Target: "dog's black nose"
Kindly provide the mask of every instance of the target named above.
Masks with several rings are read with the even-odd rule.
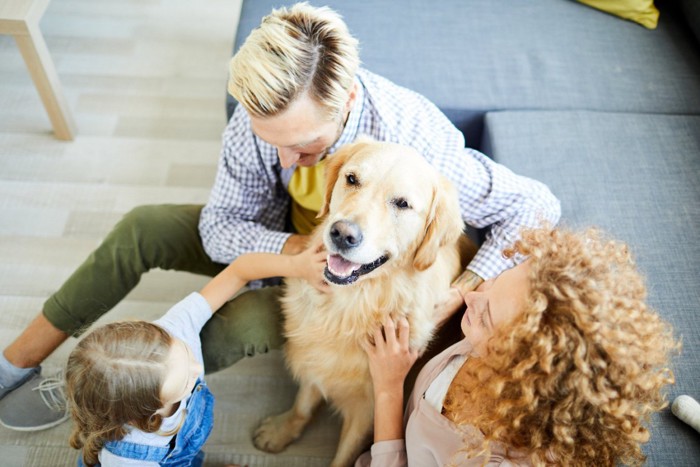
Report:
[[[331,225],[330,232],[331,241],[341,251],[350,249],[358,246],[363,240],[362,232],[357,224],[347,221],[336,221]]]

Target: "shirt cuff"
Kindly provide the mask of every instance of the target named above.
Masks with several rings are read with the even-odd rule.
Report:
[[[398,439],[394,440],[387,440],[374,443],[371,448],[372,465],[402,466],[407,465],[407,458],[404,439]]]
[[[281,253],[284,245],[289,237],[291,236],[291,233],[268,230],[260,236],[255,246],[254,252],[271,253]]]
[[[469,264],[467,268],[479,276],[485,281],[495,277],[505,270],[510,268],[516,265],[515,260],[504,257],[501,249],[494,244],[487,241],[482,246]]]

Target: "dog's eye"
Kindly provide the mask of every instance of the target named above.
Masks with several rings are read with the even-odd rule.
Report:
[[[405,198],[396,198],[392,200],[392,202],[397,208],[402,210],[411,208],[408,202]]]
[[[348,185],[353,185],[353,186],[358,184],[357,180],[354,174],[352,173],[350,173],[346,175],[346,181]]]

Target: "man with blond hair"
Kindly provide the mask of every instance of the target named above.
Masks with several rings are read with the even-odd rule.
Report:
[[[477,151],[467,148],[462,133],[427,99],[359,67],[358,44],[334,10],[299,4],[276,10],[263,19],[231,61],[229,91],[239,102],[225,130],[216,180],[207,205],[162,205],[137,207],[125,216],[92,254],[44,305],[42,312],[4,352],[0,361],[0,423],[13,429],[34,430],[52,427],[66,418],[59,382],[41,378],[39,364],[70,336],[77,335],[114,306],[138,283],[142,274],[155,267],[213,276],[243,252],[295,253],[303,250],[321,204],[323,165],[338,148],[361,135],[414,147],[457,186],[464,221],[475,228],[489,228],[485,241],[463,274],[455,282],[452,296],[446,303],[446,315],[459,309],[463,294],[513,265],[499,254],[504,246],[510,244],[522,227],[533,227],[544,221],[557,223],[560,213],[559,203],[543,184],[516,175]],[[282,346],[278,287],[259,288],[265,284],[258,282],[219,311],[201,332],[206,371],[218,371],[242,358]],[[326,289],[320,276],[315,286]]]

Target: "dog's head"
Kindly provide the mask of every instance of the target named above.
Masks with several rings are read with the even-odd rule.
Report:
[[[368,140],[361,140],[355,143],[344,146],[329,158],[327,169],[325,200],[319,216],[329,215],[323,224],[323,241],[329,254],[325,274],[326,279],[333,284],[346,285],[363,278],[390,272],[392,268],[412,268],[421,271],[433,265],[441,246],[456,241],[462,232],[463,226],[456,193],[452,185],[412,148],[395,144]]]

